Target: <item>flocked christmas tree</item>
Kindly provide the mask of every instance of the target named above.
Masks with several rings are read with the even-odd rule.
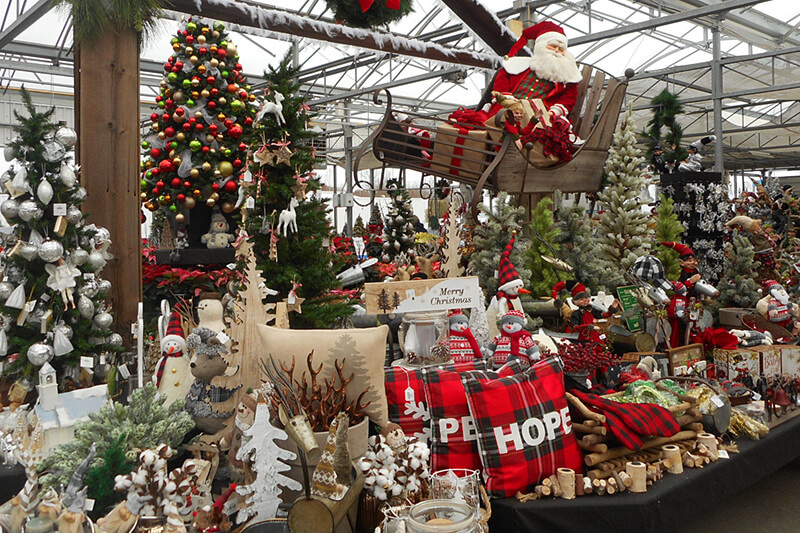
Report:
[[[578,205],[563,207],[558,210],[556,226],[560,232],[554,237],[554,242],[559,245],[557,257],[573,267],[573,271],[568,277],[579,280],[594,291],[601,289],[614,289],[605,285],[605,278],[602,267],[597,259],[595,251],[596,242],[593,232],[592,222],[588,215],[585,207]]]
[[[656,210],[655,233],[655,240],[659,242],[681,242],[681,236],[684,232],[683,226],[674,210],[674,201],[662,194],[660,197],[660,203]],[[655,254],[661,261],[664,266],[667,278],[671,280],[677,280],[681,272],[681,268],[678,259],[679,255],[678,252],[665,246],[658,246]]]
[[[554,202],[549,198],[545,197],[540,200],[531,212],[531,222],[529,226],[532,235],[531,244],[525,255],[525,266],[532,273],[526,287],[535,296],[546,296],[550,294],[553,287],[560,279],[551,265],[542,259],[542,255],[553,256],[559,246],[555,241],[560,229],[555,226],[552,208]]]
[[[510,206],[508,193],[500,192],[495,200],[492,209],[481,204],[481,210],[487,218],[486,222],[477,227],[474,232],[473,243],[476,250],[469,258],[469,262],[473,275],[478,276],[480,285],[489,301],[496,293],[499,284],[497,274],[500,256],[511,238],[512,231],[516,230],[518,235],[511,256],[511,260],[524,283],[530,278],[530,272],[525,266],[524,256],[529,244],[529,240],[518,238],[521,233],[521,226],[518,221],[524,216],[525,208]]]
[[[0,284],[0,315],[4,326],[0,330],[0,355],[6,356],[3,373],[14,376],[33,376],[44,363],[50,361],[62,377],[69,375],[77,382],[79,357],[120,350],[123,338],[110,330],[113,320],[106,297],[112,286],[99,275],[109,259],[110,234],[106,229],[87,224],[79,208],[87,193],[79,184],[72,151],[78,137],[73,129],[52,122],[54,107],[44,112],[37,112],[28,93],[23,90],[22,95],[28,117],[14,112],[19,124],[13,128],[17,135],[5,148],[4,156],[12,165],[0,179],[0,185],[11,196],[0,205],[0,211],[11,225],[3,247],[2,262],[5,266],[3,280]]]
[[[310,141],[316,134],[308,128],[309,113],[295,78],[296,70],[290,66],[291,56],[287,56],[277,67],[270,67],[267,79],[270,100],[260,111],[274,110],[262,113],[255,128],[257,143],[251,150],[254,159],[246,175],[247,193],[252,200],[253,209],[246,222],[246,228],[255,249],[257,265],[268,285],[279,294],[267,297],[266,302],[273,303],[288,297],[292,309],[292,296],[300,303],[299,312],[290,312],[292,328],[325,328],[352,312],[352,307],[329,293],[339,285],[335,275],[341,270],[339,262],[328,246],[331,230],[326,213],[326,204],[315,193],[320,187],[320,180],[313,171],[315,155]],[[267,104],[281,102],[281,106],[271,107]]]
[[[239,200],[239,177],[245,169],[247,157],[246,133],[251,129],[255,114],[254,96],[243,74],[236,46],[228,39],[224,23],[189,17],[171,40],[174,53],[163,65],[166,73],[156,100],[157,108],[151,115],[152,132],[142,144],[144,151],[141,186],[143,205],[152,211],[163,209],[170,213],[176,230],[193,219],[200,223],[198,230],[190,232],[191,245],[199,245],[199,235],[207,231],[211,208],[217,206],[235,219]]]
[[[410,198],[406,189],[402,187],[398,178],[387,179],[387,192],[390,198],[390,204],[386,214],[383,241],[383,251],[382,258],[383,262],[389,262],[402,252],[408,254],[413,247],[415,230],[412,219],[413,215]]]
[[[746,235],[741,235],[738,231],[734,231],[731,241],[726,245],[723,272],[723,276],[716,288],[721,292],[717,301],[720,307],[732,307],[753,308],[762,295],[758,292],[759,286],[755,279],[754,249]]]
[[[597,254],[607,274],[605,285],[610,288],[624,284],[623,273],[629,269],[637,258],[649,253],[653,231],[649,226],[650,215],[644,208],[644,203],[641,198],[646,185],[643,169],[644,159],[636,145],[635,128],[631,121],[632,109],[629,107],[621,125],[615,133],[605,167],[608,182],[598,195],[604,210],[600,216],[598,224]]]

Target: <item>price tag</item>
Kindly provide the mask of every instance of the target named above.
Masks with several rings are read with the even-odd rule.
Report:
[[[101,365],[105,365],[106,363],[106,358],[105,354],[101,354],[99,357],[99,364]]]
[[[222,344],[226,344],[230,339],[230,337],[223,333],[218,333],[216,337],[217,337]]]
[[[92,511],[94,507],[95,503],[95,500],[90,498],[86,498],[85,501],[84,507],[84,511]]]
[[[126,380],[130,377],[130,373],[127,367],[127,365],[119,365],[118,367],[119,375],[123,378],[121,379]]]
[[[132,323],[131,326],[131,334],[135,337],[137,336],[138,332],[138,327],[137,323]]]
[[[255,201],[253,197],[248,197],[245,202],[245,208],[251,210],[255,209]]]
[[[56,203],[54,204],[53,205],[53,216],[66,216],[67,214],[67,204],[65,203]]]
[[[497,270],[495,270],[493,276],[495,278],[499,278],[499,274]]]
[[[752,395],[752,400],[755,401],[760,401],[762,397],[761,396],[759,393],[753,392]]]
[[[711,398],[712,403],[718,407],[718,408],[722,408],[725,404],[725,403],[723,399],[720,395],[716,395]]]
[[[94,273],[93,273],[88,272],[83,274],[83,279],[86,280],[93,280],[95,276]]]
[[[718,457],[720,458],[729,459],[730,457],[727,451],[728,450],[721,449],[719,450],[718,451]]]
[[[89,356],[81,356],[80,361],[80,367],[83,368],[92,369],[94,366],[94,361],[93,357]]]
[[[405,389],[405,401],[408,402],[414,402],[415,400],[415,392],[413,388],[409,387]]]

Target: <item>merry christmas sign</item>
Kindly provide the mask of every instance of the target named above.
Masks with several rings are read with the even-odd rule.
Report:
[[[460,308],[470,308],[483,306],[483,299],[477,277],[456,278],[421,280],[381,283],[365,283],[366,312],[372,314],[382,314],[445,310]]]

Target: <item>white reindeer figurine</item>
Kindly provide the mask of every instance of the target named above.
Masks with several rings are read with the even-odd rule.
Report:
[[[287,237],[287,229],[290,232],[298,232],[297,225],[295,208],[300,204],[293,196],[290,200],[288,208],[281,211],[279,215],[279,220],[277,230],[282,236]]]
[[[277,123],[280,126],[287,124],[282,113],[283,108],[282,103],[285,99],[285,96],[278,92],[274,93],[274,102],[264,101],[256,116],[256,122],[259,122],[265,114],[270,113],[275,114]]]

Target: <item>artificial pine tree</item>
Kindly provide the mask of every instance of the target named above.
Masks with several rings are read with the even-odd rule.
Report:
[[[681,236],[684,232],[683,226],[674,210],[674,200],[662,194],[660,197],[660,203],[656,210],[655,233],[655,240],[659,242],[681,242]],[[665,268],[667,279],[676,280],[679,276],[681,271],[681,267],[678,261],[678,252],[671,248],[664,246],[659,246],[656,251],[655,255],[661,261]]]
[[[499,284],[497,274],[501,254],[509,242],[513,230],[517,231],[517,237],[511,257],[511,261],[515,266],[518,273],[524,282],[530,278],[530,271],[525,267],[524,257],[529,244],[528,240],[519,238],[521,234],[521,226],[518,221],[525,215],[525,207],[515,207],[510,204],[508,193],[500,192],[494,202],[494,208],[489,208],[481,204],[481,210],[487,218],[486,222],[477,227],[474,232],[473,243],[476,251],[469,257],[469,262],[472,273],[479,278],[479,283],[488,299],[495,295]]]
[[[643,169],[644,159],[636,145],[635,128],[631,121],[632,108],[630,106],[621,124],[615,133],[604,171],[608,180],[607,185],[599,192],[598,197],[604,209],[599,218],[597,254],[606,273],[606,287],[613,288],[624,283],[624,274],[633,264],[637,258],[649,253],[653,231],[649,226],[650,214],[643,209],[645,205],[641,198],[646,185]]]
[[[156,100],[157,107],[151,116],[152,132],[142,144],[143,152],[141,191],[145,207],[152,211],[163,209],[170,214],[176,228],[190,223],[189,246],[200,246],[200,235],[208,230],[212,207],[217,206],[233,219],[234,225],[238,223],[239,179],[246,167],[248,138],[255,116],[254,96],[243,74],[236,47],[228,38],[224,23],[207,21],[197,17],[189,17],[181,26],[171,43],[175,53],[163,64],[166,73]]]
[[[560,279],[551,264],[544,261],[541,255],[553,256],[560,246],[555,241],[560,230],[554,225],[554,218],[552,209],[553,203],[552,199],[545,197],[538,202],[531,214],[531,222],[529,226],[532,235],[531,244],[525,255],[525,266],[532,273],[526,287],[533,296],[549,296],[552,288]]]
[[[410,198],[407,190],[401,186],[400,181],[394,177],[387,181],[387,192],[391,201],[386,217],[386,224],[384,228],[383,249],[382,262],[389,262],[401,253],[408,253],[413,249],[415,232],[412,219],[413,215]]]
[[[717,287],[720,292],[717,302],[720,307],[732,307],[753,308],[762,295],[758,292],[759,287],[755,279],[754,249],[746,235],[742,235],[737,231],[733,231],[731,242],[727,244],[723,269],[724,273]]]
[[[605,275],[595,252],[596,244],[591,220],[588,215],[585,207],[578,205],[558,209],[556,227],[559,231],[554,238],[554,243],[558,245],[558,257],[574,268],[569,277],[579,280],[586,286],[595,291],[602,289],[613,290],[613,287],[605,286]]]
[[[353,226],[352,232],[354,236],[358,236],[364,238],[368,237],[369,234],[362,218],[361,215],[358,215],[355,222]]]
[[[256,146],[251,147],[255,160],[249,165],[256,182],[249,189],[254,208],[246,223],[247,232],[256,252],[256,261],[264,279],[278,294],[265,299],[270,303],[281,301],[297,286],[296,296],[304,299],[300,313],[290,313],[291,326],[295,328],[325,328],[352,312],[351,306],[328,293],[339,285],[335,276],[341,269],[339,261],[327,246],[331,231],[326,212],[326,203],[314,193],[320,188],[320,180],[313,171],[315,156],[310,141],[316,134],[308,128],[309,115],[296,78],[297,70],[290,66],[290,54],[276,67],[271,67],[266,77],[272,100],[282,102],[282,113],[265,113],[255,127]],[[284,222],[294,221],[296,229]]]
[[[87,193],[79,184],[71,150],[77,139],[76,131],[51,121],[55,108],[40,113],[36,110],[28,93],[23,90],[22,95],[28,118],[14,112],[19,124],[13,128],[17,135],[6,147],[3,155],[12,165],[0,178],[0,186],[11,196],[0,205],[0,211],[11,225],[3,246],[2,261],[5,267],[0,289],[0,318],[4,324],[0,331],[0,356],[8,355],[2,372],[9,376],[33,376],[44,363],[49,361],[62,377],[69,372],[75,379],[79,373],[78,364],[80,357],[120,350],[123,338],[110,330],[113,320],[107,298],[112,284],[99,276],[111,255],[107,252],[111,242],[108,230],[86,224],[79,208]]]

